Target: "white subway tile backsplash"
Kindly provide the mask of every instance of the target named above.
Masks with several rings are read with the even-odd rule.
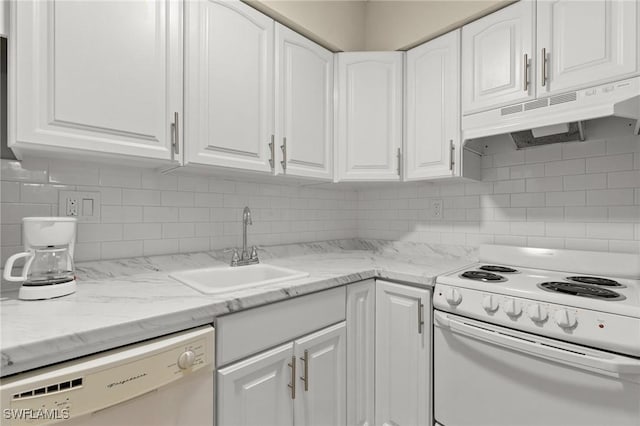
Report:
[[[52,210],[51,205],[45,204],[7,203],[0,203],[0,217],[2,221],[2,224],[22,224],[22,217],[33,216],[48,216],[52,215]]]
[[[195,227],[194,223],[164,223],[162,226],[162,238],[165,239],[178,238],[195,237]]]
[[[607,187],[607,174],[603,173],[598,174],[587,174],[568,176],[563,176],[564,190],[567,191],[575,190],[596,189],[603,189]]]
[[[586,236],[590,238],[614,239],[629,240],[634,238],[634,224],[628,223],[586,223]]]
[[[586,223],[560,222],[546,222],[545,234],[548,236],[557,237],[577,237],[575,238],[585,237],[586,233]]]
[[[125,205],[150,206],[161,206],[161,192],[156,190],[134,189],[122,189],[122,204]]]
[[[208,222],[210,218],[210,209],[205,207],[197,207],[193,208],[189,207],[179,208],[179,222]]]
[[[511,194],[511,207],[541,207],[545,206],[545,193],[520,193],[518,194]]]
[[[515,180],[499,181],[494,183],[494,194],[510,193],[514,193],[525,192],[525,179],[517,179]]]
[[[560,144],[553,144],[549,145],[546,145],[534,147],[520,151],[524,153],[526,163],[544,163],[553,161],[558,160],[562,158],[562,148]]]
[[[535,207],[531,208],[526,209],[527,220],[536,221],[554,221],[563,220],[564,216],[565,208],[561,207]]]
[[[149,256],[166,254],[179,253],[179,239],[159,239],[157,240],[143,240],[143,256]]]
[[[101,223],[133,223],[142,222],[143,218],[143,207],[139,206],[128,206],[106,205],[101,206]]]
[[[593,140],[595,141],[572,142],[562,144],[562,159],[583,158],[598,156],[604,156],[606,153],[606,145],[605,141],[599,140]]]
[[[595,157],[586,159],[586,172],[589,173],[611,172],[618,171],[629,170],[633,169],[633,154],[623,154],[621,155]]]
[[[101,259],[112,259],[136,257],[143,256],[143,249],[144,241],[119,241],[117,242],[105,242],[101,243]]]
[[[14,202],[20,202],[20,183],[16,182],[2,181],[0,189],[0,197],[1,197],[0,201],[5,203]]]
[[[26,160],[22,162],[13,160],[1,159],[0,162],[0,176],[3,181],[24,181],[36,183],[48,183],[48,164],[47,160],[35,159]]]
[[[143,222],[178,222],[179,210],[177,207],[162,207],[145,206],[143,209]]]
[[[617,189],[595,190],[588,191],[586,194],[586,204],[592,206],[615,205],[629,205],[633,204],[633,189],[629,188],[630,189]]]
[[[168,191],[161,191],[161,206],[178,206],[182,207],[189,206],[194,206],[194,193],[190,192]]]
[[[636,254],[640,254],[640,241],[615,240],[609,240],[609,251],[628,253]]]
[[[574,159],[572,160],[566,160],[549,162],[545,163],[545,176],[550,176],[580,175],[585,173],[585,159]]]
[[[585,205],[586,201],[586,196],[585,191],[565,191],[561,192],[546,192],[546,206],[581,206]]]
[[[93,185],[100,185],[100,169],[87,163],[71,161],[52,161],[49,165],[49,182],[62,184]]]
[[[132,188],[141,188],[141,172],[139,169],[131,168],[100,168],[100,186],[107,187]]]
[[[591,222],[606,222],[608,219],[608,212],[607,207],[593,207],[590,206],[586,207],[565,207],[565,217],[566,221]]]
[[[545,164],[541,163],[535,164],[529,164],[517,166],[510,167],[510,179],[515,179],[541,177],[545,177]]]
[[[565,238],[565,248],[575,250],[600,251],[609,251],[609,241],[607,240],[596,239],[578,238]]]
[[[530,178],[526,179],[526,192],[538,192],[561,191],[563,188],[563,178],[559,176],[556,177]]]
[[[134,223],[130,224],[124,224],[123,231],[123,240],[147,240],[160,239],[162,236],[162,225],[158,223]]]
[[[94,242],[117,241],[122,240],[123,234],[123,224],[97,224],[79,223],[77,226],[77,242]]]
[[[2,224],[0,227],[0,242],[1,246],[18,246],[22,244],[21,225],[19,224]]]
[[[528,236],[527,239],[527,246],[532,247],[555,248],[561,249],[565,247],[565,238],[544,237],[534,236]]]
[[[635,171],[613,172],[608,174],[608,188],[636,188],[640,187],[640,170],[633,170]]]

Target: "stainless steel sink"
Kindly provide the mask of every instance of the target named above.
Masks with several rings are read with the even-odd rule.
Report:
[[[232,267],[215,267],[183,271],[171,273],[170,277],[205,294],[216,294],[234,291],[247,288],[262,286],[278,282],[293,280],[308,277],[308,273],[265,264],[257,264],[248,266]]]

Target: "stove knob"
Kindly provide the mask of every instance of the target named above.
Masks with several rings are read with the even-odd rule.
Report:
[[[533,304],[528,306],[527,310],[527,314],[530,319],[535,322],[542,322],[546,320],[548,316],[547,308],[538,304]]]
[[[450,288],[446,290],[445,294],[445,298],[448,303],[453,306],[459,305],[460,304],[462,300],[462,296],[458,290],[458,289],[454,288]]]
[[[575,327],[577,324],[577,319],[575,313],[565,309],[559,309],[555,314],[555,320],[558,326],[564,329],[569,329]]]
[[[516,317],[520,315],[522,311],[522,309],[520,303],[514,299],[506,299],[503,303],[503,309],[506,314],[511,317]]]
[[[485,295],[482,301],[482,305],[486,312],[491,313],[496,311],[499,307],[499,305],[497,297],[493,295]]]
[[[184,370],[192,367],[194,363],[195,359],[195,355],[194,351],[190,350],[186,350],[185,352],[181,353],[178,359],[177,363],[179,368]]]

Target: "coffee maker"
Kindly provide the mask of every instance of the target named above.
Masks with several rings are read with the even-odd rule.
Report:
[[[6,281],[15,282],[22,282],[18,297],[23,300],[30,300],[49,299],[63,296],[74,293],[77,287],[73,259],[77,222],[76,218],[58,217],[25,217],[22,222],[24,252],[15,254],[8,258],[4,270],[3,277]],[[14,262],[22,258],[26,259],[20,275],[13,275]]]

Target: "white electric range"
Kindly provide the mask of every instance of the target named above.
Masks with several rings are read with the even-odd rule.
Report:
[[[607,425],[640,426],[640,259],[639,255],[485,245],[480,248],[478,264],[438,277],[434,293],[434,418],[443,426],[475,425],[529,425],[534,426]]]

